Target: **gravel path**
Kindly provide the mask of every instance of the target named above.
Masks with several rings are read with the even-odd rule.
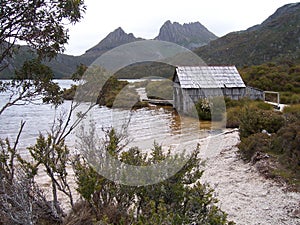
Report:
[[[275,225],[279,224],[294,225],[300,225],[300,193],[290,192],[286,192],[284,187],[280,186],[273,181],[263,178],[257,171],[255,167],[248,163],[244,163],[237,155],[237,149],[236,145],[239,141],[239,135],[237,130],[223,134],[201,141],[202,151],[202,158],[206,158],[205,171],[202,178],[202,182],[207,182],[211,187],[215,189],[216,197],[220,200],[219,205],[223,211],[227,213],[230,220],[242,225]]]

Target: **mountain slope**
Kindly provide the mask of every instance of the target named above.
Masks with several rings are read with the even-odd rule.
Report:
[[[139,38],[135,38],[132,33],[129,34],[125,33],[123,29],[119,27],[117,29],[110,33],[102,40],[96,45],[88,50],[83,55],[79,56],[72,56],[61,54],[58,55],[55,60],[53,60],[47,64],[52,68],[56,77],[70,77],[71,74],[75,72],[77,66],[81,64],[90,65],[93,61],[104,53],[112,49],[121,45],[140,40],[143,40]]]
[[[114,48],[124,44],[130,43],[135,41],[144,40],[141,38],[137,38],[131,33],[128,34],[124,32],[124,30],[120,27],[110,33],[102,40],[96,45],[85,52],[81,57],[82,58],[86,61],[90,63],[98,57],[100,56],[104,53]]]
[[[217,39],[217,36],[215,35],[202,25],[201,23],[197,22],[185,24],[182,25],[176,22],[172,23],[168,20],[163,25],[160,29],[159,34],[154,40],[158,40],[172,42],[185,47],[189,49],[194,49],[201,46],[208,44],[211,41]]]
[[[250,28],[244,31],[231,33],[211,42],[206,46],[196,49],[195,51],[207,64],[232,64],[240,66],[246,65],[261,64],[268,61],[285,60],[299,60],[300,56],[300,3],[295,3],[286,5],[278,9],[277,11],[261,24]]]

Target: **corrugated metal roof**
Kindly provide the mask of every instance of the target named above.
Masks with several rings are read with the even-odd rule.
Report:
[[[176,72],[180,83],[182,88],[223,88],[246,87],[240,75],[235,66],[205,66],[195,67],[185,66],[181,66],[176,68]]]

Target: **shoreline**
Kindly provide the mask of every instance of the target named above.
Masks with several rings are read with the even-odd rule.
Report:
[[[213,188],[215,197],[219,200],[218,204],[222,210],[226,212],[229,220],[233,220],[236,224],[241,225],[275,224],[300,225],[300,193],[286,191],[286,187],[273,180],[264,178],[253,165],[244,162],[238,155],[238,148],[235,146],[240,142],[238,130],[232,130],[210,138],[211,142],[209,144],[207,140],[200,140],[200,144],[204,146],[201,156],[205,161],[204,172],[201,181],[208,184]],[[209,153],[211,150],[214,154]],[[215,147],[219,150],[216,151]]]
[[[216,204],[228,215],[228,221],[232,220],[238,225],[280,224],[291,225],[300,225],[300,193],[287,191],[286,187],[273,180],[264,178],[259,172],[254,165],[244,162],[238,155],[238,148],[235,146],[240,142],[238,129],[227,129],[219,134],[209,136],[198,140],[201,149],[200,156],[205,162],[203,168],[204,172],[200,180],[203,183],[207,184],[214,189],[213,195],[220,201]],[[38,183],[46,191],[50,184],[44,173],[44,176],[39,176]],[[63,195],[59,195],[63,208],[68,211],[68,199]],[[74,189],[73,195],[75,203],[79,197]],[[71,185],[73,189],[75,185],[75,180],[71,179]]]

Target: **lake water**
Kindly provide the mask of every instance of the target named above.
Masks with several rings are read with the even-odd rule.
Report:
[[[209,124],[204,123],[200,124],[194,119],[180,116],[170,107],[161,107],[155,106],[134,110],[111,109],[97,106],[92,109],[88,118],[82,122],[88,127],[90,122],[94,123],[98,132],[100,137],[104,137],[101,133],[103,128],[116,127],[119,131],[124,123],[128,123],[128,136],[131,141],[128,147],[137,146],[144,150],[149,150],[155,141],[167,148],[183,148],[182,144],[193,143],[195,146],[200,137],[208,136],[207,129],[209,129]],[[63,113],[67,113],[71,103],[70,101],[66,101],[57,109],[50,105],[44,104],[37,105],[33,104],[18,106],[13,106],[6,109],[0,117],[0,138],[3,139],[7,137],[12,141],[16,139],[21,121],[26,121],[26,123],[20,139],[19,148],[22,154],[26,154],[25,148],[34,144],[39,133],[45,134],[50,131],[53,124],[54,118]],[[67,139],[67,144],[73,148],[76,146],[77,132],[73,132]],[[60,86],[66,88],[72,84],[72,80],[57,80]],[[0,107],[6,102],[8,97],[7,93],[1,93],[0,98]]]

